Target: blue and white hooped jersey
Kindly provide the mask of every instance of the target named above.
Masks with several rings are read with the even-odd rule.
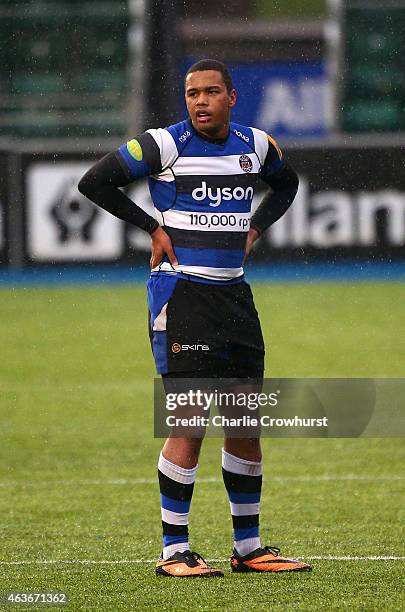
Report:
[[[250,225],[251,207],[257,181],[259,177],[266,181],[283,166],[282,153],[273,138],[261,130],[231,123],[228,137],[222,141],[208,140],[193,129],[190,119],[166,128],[150,129],[119,148],[117,156],[129,179],[134,180],[148,175],[150,193],[154,204],[156,218],[171,238],[179,265],[175,268],[165,259],[154,271],[160,270],[216,282],[228,282],[242,277],[245,242]]]

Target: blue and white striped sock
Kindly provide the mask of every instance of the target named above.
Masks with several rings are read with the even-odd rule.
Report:
[[[262,480],[262,463],[248,461],[235,456],[222,449],[222,468],[224,483],[229,496],[234,532],[234,546],[239,555],[243,556],[261,547],[259,535],[259,525],[260,503]]]
[[[189,549],[188,538],[188,523],[190,507],[196,474],[197,466],[191,469],[183,468],[167,460],[161,452],[159,459],[158,468],[159,483],[161,496],[161,510],[163,534],[163,559],[167,559],[172,556],[175,552],[182,552]]]

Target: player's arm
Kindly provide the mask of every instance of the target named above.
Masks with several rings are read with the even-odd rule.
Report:
[[[165,252],[173,265],[177,265],[170,238],[155,219],[148,214],[123,193],[120,188],[161,169],[160,162],[159,150],[151,135],[146,133],[124,145],[117,151],[108,154],[92,166],[81,179],[78,186],[80,192],[102,208],[122,220],[146,231],[152,236],[152,255],[151,264],[153,268],[159,264]]]
[[[157,221],[138,206],[119,189],[120,188],[129,184],[138,178],[145,176],[145,167],[139,168],[138,175],[130,173],[120,162],[117,151],[108,154],[92,166],[81,179],[78,186],[80,192],[102,208],[122,220],[143,229],[151,234],[159,225]]]
[[[269,138],[269,149],[261,171],[259,175],[269,186],[261,202],[252,217],[246,247],[246,256],[248,256],[255,241],[262,233],[283,216],[291,205],[297,193],[299,182],[298,175],[288,162],[284,160],[281,152],[277,144],[274,140]]]
[[[251,220],[251,227],[261,234],[279,219],[288,209],[291,205],[297,193],[299,181],[297,174],[290,164],[284,160],[281,152],[277,144],[274,140],[269,138],[269,149],[261,171],[259,175],[270,187],[253,216]]]

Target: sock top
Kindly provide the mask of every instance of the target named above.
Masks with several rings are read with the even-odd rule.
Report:
[[[243,459],[229,453],[222,448],[222,466],[224,470],[234,473],[243,475],[258,476],[262,475],[262,462],[255,462]]]

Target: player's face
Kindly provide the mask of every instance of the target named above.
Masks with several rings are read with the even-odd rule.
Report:
[[[221,73],[215,70],[206,70],[191,73],[187,76],[185,86],[185,96],[188,112],[193,125],[196,130],[204,135],[213,138],[225,138],[229,132],[230,110],[236,103],[236,93],[234,89],[228,92]]]

